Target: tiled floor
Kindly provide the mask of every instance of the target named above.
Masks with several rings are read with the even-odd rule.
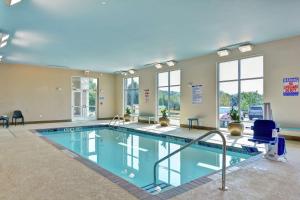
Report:
[[[104,123],[105,121],[97,122],[85,122],[29,125],[15,127],[11,125],[10,129],[4,129],[0,128],[0,199],[18,199],[22,200],[33,199],[41,200],[48,199],[61,199],[65,200],[72,199],[134,199],[136,198],[104,177],[71,158],[33,134],[28,130],[32,129],[71,126],[75,126]],[[275,162],[263,159],[231,173],[227,177],[227,183],[229,190],[225,192],[218,191],[220,180],[218,179],[193,189],[175,197],[172,199],[265,199],[299,199],[300,193],[300,143],[289,141],[287,145],[288,149],[288,162]],[[206,132],[206,131],[195,130],[189,131],[185,129],[174,127],[161,128],[157,125],[137,124],[127,124],[126,126],[139,129],[147,130],[152,132],[168,134],[186,137],[194,138]],[[226,135],[228,145],[238,146],[248,143],[246,137],[231,137]],[[218,136],[212,136],[207,140],[219,143],[222,141]]]

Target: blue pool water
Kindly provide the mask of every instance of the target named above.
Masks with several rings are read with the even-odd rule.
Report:
[[[72,128],[52,130],[44,130],[38,131],[42,136],[53,142],[63,146],[92,161],[103,168],[137,186],[140,187],[153,183],[153,167],[155,162],[160,159],[179,148],[185,143],[185,140],[173,137],[163,137],[151,135],[128,129],[117,129],[106,127],[91,127],[89,128]],[[158,178],[159,182],[163,182],[175,187],[185,183],[189,182],[202,176],[208,175],[221,169],[222,157],[221,149],[196,144],[178,153],[158,165]],[[227,166],[236,164],[250,157],[250,155],[242,153],[227,151]]]

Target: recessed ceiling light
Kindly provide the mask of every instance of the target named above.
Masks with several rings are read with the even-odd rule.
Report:
[[[158,63],[156,63],[155,66],[157,69],[161,69],[162,68],[162,64]]]
[[[221,49],[223,50],[218,50],[217,53],[220,57],[228,56],[229,54],[229,50],[225,49]]]
[[[6,46],[7,45],[7,41],[3,41],[5,42],[0,43],[0,48],[2,48]]]
[[[2,42],[7,41],[9,37],[9,34],[2,34],[1,41]]]
[[[7,4],[10,6],[12,6],[22,1],[23,0],[6,0]]]
[[[175,61],[171,60],[169,61],[167,61],[166,64],[170,67],[176,66],[174,65],[176,64]]]
[[[246,45],[242,45],[238,47],[241,53],[242,51],[244,53],[245,52],[252,51],[253,47],[251,44],[244,44]]]
[[[135,70],[134,69],[130,69],[129,71],[128,69],[129,74],[135,74]]]

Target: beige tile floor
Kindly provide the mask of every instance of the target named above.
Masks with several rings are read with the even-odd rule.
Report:
[[[66,155],[51,145],[36,136],[29,131],[31,129],[70,126],[75,126],[104,123],[106,121],[97,121],[95,122],[59,123],[51,124],[40,124],[11,127],[7,129],[0,128],[0,200],[45,200],[50,199],[65,200],[84,199],[82,200],[95,199],[136,199],[131,194],[97,173],[75,160]],[[288,152],[288,162],[276,162],[262,159],[231,173],[227,177],[227,183],[229,190],[225,192],[219,191],[220,179],[213,181],[177,196],[173,198],[174,200],[185,199],[273,199],[300,199],[300,142],[289,141],[287,144]],[[174,127],[161,128],[157,125],[137,124],[127,124],[124,126],[155,132],[159,134],[164,133],[186,137],[194,138],[206,132],[207,131],[195,130],[189,131],[186,129]],[[247,137],[231,137],[226,135],[228,145],[240,146],[247,143]],[[221,142],[218,136],[212,136],[208,140],[212,142]]]

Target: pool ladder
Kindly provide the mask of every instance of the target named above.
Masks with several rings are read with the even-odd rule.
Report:
[[[159,185],[157,182],[157,170],[158,164],[174,155],[192,145],[198,142],[203,139],[212,134],[218,134],[222,139],[223,144],[222,147],[222,183],[220,188],[219,189],[223,191],[225,191],[227,190],[226,183],[226,141],[225,137],[221,132],[217,130],[212,130],[214,131],[210,131],[201,136],[196,139],[193,140],[175,151],[171,153],[159,160],[154,164],[153,173],[154,171],[153,179],[154,177],[154,182],[151,184],[144,186],[143,189],[151,193],[155,192],[157,187],[159,187],[159,189],[164,189],[164,188],[168,187],[167,184],[165,183],[166,185],[163,185],[163,188],[161,186],[161,182]]]
[[[115,115],[111,121],[109,122],[108,126],[115,126],[119,127],[120,125],[120,121],[121,121],[123,122],[123,126],[124,125],[124,121],[122,118],[122,121],[121,119],[119,115]]]

